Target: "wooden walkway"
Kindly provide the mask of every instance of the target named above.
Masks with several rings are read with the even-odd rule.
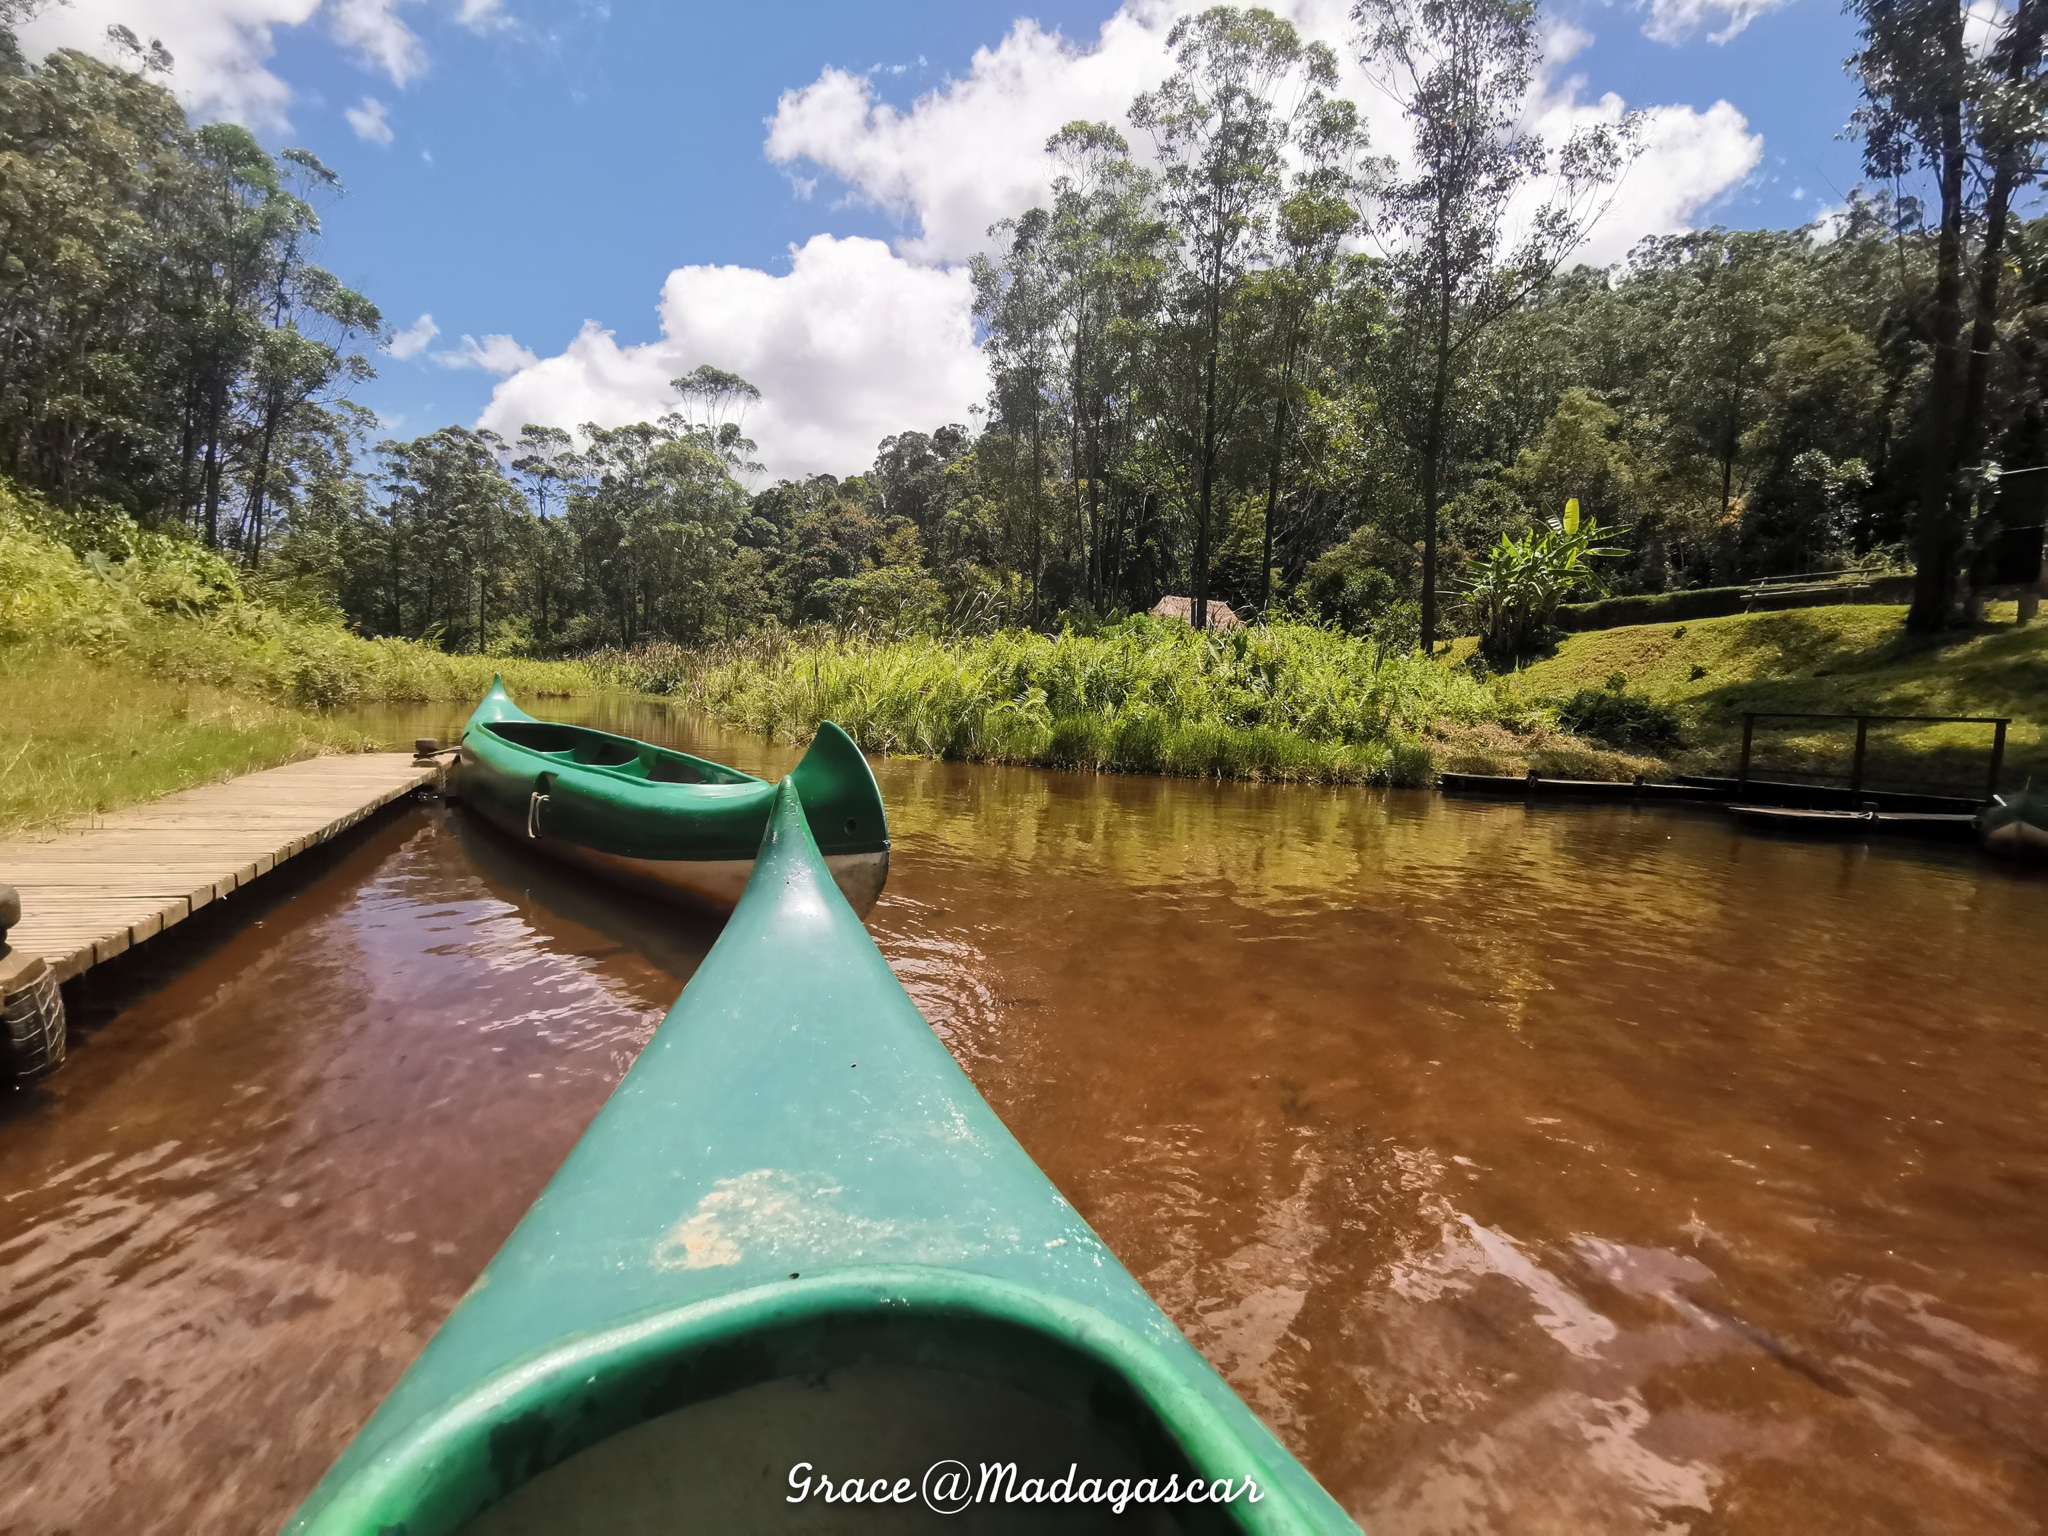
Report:
[[[18,887],[24,918],[6,937],[14,951],[43,957],[63,981],[140,943],[305,850],[320,845],[389,803],[441,778],[437,766],[415,766],[409,754],[326,756],[187,790],[141,805],[70,824],[54,833],[0,843],[0,882]]]

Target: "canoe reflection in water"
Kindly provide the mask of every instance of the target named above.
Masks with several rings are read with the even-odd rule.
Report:
[[[1354,1524],[1235,1395],[1033,1164],[926,1024],[826,870],[795,782],[778,787],[754,875],[731,921],[653,1040],[503,1249],[286,1529],[309,1536],[452,1533],[896,1530],[931,1526],[924,1501],[846,1506],[790,1497],[790,1472],[801,1463],[896,1485],[941,1461],[1017,1463],[1024,1479],[1078,1478],[1202,1492],[1203,1500],[1109,1506],[976,1503],[955,1517],[967,1530],[1356,1531]],[[1260,1496],[1209,1501],[1222,1481]]]

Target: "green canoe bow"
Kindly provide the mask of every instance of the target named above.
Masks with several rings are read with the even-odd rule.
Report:
[[[1001,1490],[1029,1492],[1079,1468],[1068,1492],[1111,1498],[1111,1480],[1151,1479],[1154,1494],[1195,1481],[1224,1500],[1130,1509],[1114,1523],[1109,1505],[1040,1507],[985,1498],[956,1517],[956,1528],[1343,1533],[1357,1529],[1179,1332],[1022,1150],[930,1029],[823,868],[794,787],[782,786],[752,883],[703,966],[596,1120],[480,1279],[287,1527],[292,1536],[441,1536],[445,1533],[932,1530],[920,1492],[932,1464],[957,1458],[979,1497],[983,1465],[1019,1464]],[[874,1479],[906,1502],[858,1508],[793,1497],[794,1476]]]
[[[774,799],[775,785],[710,760],[592,728],[535,719],[516,705],[496,678],[462,734],[455,793],[508,835],[606,878],[722,912],[733,908],[750,877]],[[872,907],[886,880],[889,844],[884,804],[866,759],[845,732],[828,720],[791,776],[803,800],[811,831],[840,889],[862,915]]]

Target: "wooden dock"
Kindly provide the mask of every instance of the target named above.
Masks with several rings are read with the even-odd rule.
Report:
[[[320,757],[175,793],[129,809],[80,820],[52,833],[0,843],[0,883],[16,886],[24,917],[5,939],[15,953],[42,957],[63,982],[151,937],[310,848],[323,844],[386,805],[441,779],[438,765],[416,765],[410,755],[386,753]]]

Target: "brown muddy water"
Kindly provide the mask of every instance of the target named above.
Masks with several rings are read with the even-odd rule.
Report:
[[[1027,1149],[1218,1367],[1371,1533],[2009,1533],[2048,1529],[2048,1008],[2042,999],[2048,884],[1955,852],[1743,839],[1709,813],[1463,803],[1417,793],[1263,788],[892,762],[878,765],[897,839],[890,886],[870,925],[925,1013]],[[99,984],[69,1066],[0,1113],[0,1532],[265,1532],[286,1517],[467,1287],[607,1095],[716,934],[540,867],[442,809],[408,810]],[[794,756],[645,708],[616,724],[767,772]],[[390,736],[455,732],[447,717],[386,716]]]

